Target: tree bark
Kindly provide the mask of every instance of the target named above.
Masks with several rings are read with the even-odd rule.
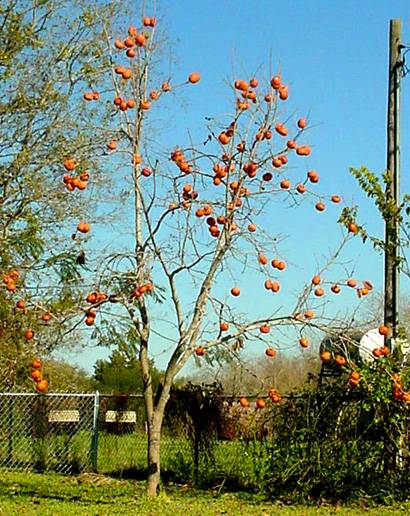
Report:
[[[160,465],[160,445],[161,433],[162,417],[161,420],[148,423],[148,466],[147,489],[147,494],[149,497],[153,497],[157,496],[160,486],[160,476],[161,472]]]

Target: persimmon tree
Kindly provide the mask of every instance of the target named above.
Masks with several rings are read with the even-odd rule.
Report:
[[[90,131],[88,120],[84,115],[82,97],[78,90],[79,86],[99,75],[103,60],[95,64],[95,59],[101,56],[101,38],[96,29],[94,12],[79,2],[7,0],[0,5],[0,77],[2,88],[0,104],[0,273],[1,277],[0,300],[0,354],[5,365],[0,384],[5,389],[23,387],[27,376],[24,364],[37,352],[45,353],[61,345],[66,319],[78,303],[78,294],[73,287],[85,262],[82,246],[78,239],[70,239],[73,224],[77,224],[92,208],[89,196],[74,194],[68,197],[61,178],[60,167],[65,158],[74,151],[84,170],[92,168],[91,159],[102,144]],[[91,178],[92,189],[99,189],[102,173]],[[87,188],[87,182],[77,178],[77,189]],[[99,112],[100,120],[104,122],[104,113]],[[40,338],[32,339],[38,333]]]
[[[308,159],[312,151],[306,130],[309,123],[305,116],[283,115],[283,108],[289,98],[289,88],[279,74],[264,80],[256,78],[234,78],[231,86],[233,97],[230,112],[220,120],[209,118],[199,145],[190,137],[166,151],[160,150],[154,131],[157,114],[183,86],[201,88],[201,74],[191,70],[179,81],[162,72],[159,56],[161,36],[156,17],[144,14],[140,23],[127,27],[122,25],[117,33],[106,30],[107,46],[104,56],[110,59],[109,73],[93,86],[101,92],[97,100],[91,88],[84,88],[84,110],[96,103],[110,102],[112,112],[109,125],[110,138],[105,143],[121,186],[132,192],[132,206],[127,218],[121,219],[121,230],[132,236],[132,249],[118,250],[96,258],[96,275],[87,278],[95,287],[86,294],[86,306],[80,305],[82,320],[93,329],[93,337],[102,339],[132,329],[136,334],[136,353],[141,366],[148,433],[148,494],[155,497],[160,483],[160,452],[161,428],[171,387],[175,378],[192,356],[197,360],[226,360],[241,353],[246,342],[256,341],[265,344],[267,357],[274,360],[279,332],[290,331],[295,345],[303,349],[309,347],[308,328],[340,330],[346,327],[326,315],[324,295],[336,296],[344,289],[354,289],[360,298],[372,290],[370,281],[340,276],[332,279],[327,271],[337,259],[347,241],[358,232],[353,220],[345,220],[345,236],[328,261],[305,281],[291,308],[276,300],[282,295],[281,278],[287,274],[287,264],[282,255],[277,237],[280,227],[274,227],[269,218],[274,203],[295,208],[306,199],[320,215],[333,204],[338,205],[342,200],[338,194],[320,195],[315,191],[320,175],[313,169],[300,173],[295,185],[288,177],[293,166]],[[272,299],[244,315],[238,308],[245,269],[252,271],[254,289],[268,292]],[[153,389],[152,360],[159,341],[168,343],[168,360],[159,389]],[[78,155],[74,152],[63,164],[73,172],[77,167]],[[93,227],[86,220],[77,228],[80,233],[93,233]],[[268,391],[272,402],[280,402],[280,393],[273,387]],[[73,181],[71,172],[63,177],[69,189]],[[161,306],[166,306],[165,323],[158,311]],[[98,135],[101,123],[96,116],[94,134]],[[261,409],[266,405],[261,397],[255,405]]]

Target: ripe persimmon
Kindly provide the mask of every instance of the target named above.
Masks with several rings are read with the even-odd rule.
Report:
[[[275,349],[270,347],[265,350],[266,357],[267,356],[271,358],[273,358],[275,357],[277,353]]]
[[[315,275],[313,276],[311,281],[313,285],[319,285],[321,283],[321,279],[319,275]]]
[[[123,42],[125,47],[130,48],[132,48],[133,47],[135,43],[133,38],[129,36],[128,37],[127,36]]]
[[[229,144],[230,138],[226,133],[227,132],[221,132],[218,137],[219,142],[223,145]]]
[[[341,290],[341,289],[338,284],[333,284],[330,289],[334,294],[339,294]]]
[[[137,46],[142,47],[144,46],[146,42],[146,38],[145,34],[141,33],[139,33],[135,38],[135,44],[136,42]]]
[[[285,270],[286,266],[286,263],[283,261],[279,261],[277,264],[276,268],[281,271]]]
[[[290,183],[289,179],[283,179],[280,183],[280,188],[282,189],[286,189],[286,190],[290,188]]]
[[[31,368],[34,369],[41,369],[42,364],[40,359],[38,358],[34,358],[31,364]]]
[[[308,146],[306,145],[296,146],[296,153],[301,156],[307,156],[311,154],[311,148]]]
[[[18,280],[20,275],[19,276],[19,271],[14,269],[15,270],[10,271],[10,273],[8,275],[11,279],[16,281]]]
[[[346,358],[344,356],[340,355],[337,354],[335,357],[335,361],[337,365],[342,366],[346,365]]]
[[[307,177],[311,183],[318,183],[319,179],[318,173],[316,171],[312,170],[311,170],[307,172]]]
[[[90,229],[90,225],[89,224],[84,222],[80,222],[77,226],[77,230],[82,233],[88,233]]]
[[[318,297],[321,297],[325,295],[325,292],[323,288],[319,287],[314,290],[314,295]]]
[[[357,280],[356,280],[353,278],[349,278],[346,282],[347,286],[352,287],[350,288],[355,288],[357,285]]]
[[[145,111],[150,109],[151,105],[151,103],[147,100],[142,99],[140,102],[140,108]]]
[[[24,309],[26,305],[26,304],[25,300],[21,299],[16,302],[16,308],[20,309]]]
[[[119,39],[116,39],[114,43],[114,45],[117,49],[121,50],[125,48],[124,42]]]
[[[227,331],[229,328],[229,324],[226,322],[221,322],[219,327],[220,327],[221,332],[222,331]]]
[[[66,159],[64,162],[64,166],[68,171],[72,171],[75,169],[76,165],[76,163],[74,159]]]
[[[284,85],[281,85],[279,88],[279,98],[282,100],[287,100],[289,95],[289,93],[288,86]]]
[[[230,292],[232,293],[230,294],[236,297],[240,295],[240,288],[238,287],[233,287]]]
[[[388,356],[390,353],[390,349],[386,346],[382,346],[380,349],[381,354],[384,356]]]
[[[268,395],[269,397],[273,404],[274,403],[278,403],[282,400],[282,396],[280,394],[276,389],[272,388],[270,390],[269,388]]]
[[[272,281],[271,284],[271,289],[270,289],[271,291],[276,293],[279,292],[280,288],[280,284],[278,282],[274,281]]]
[[[247,398],[245,397],[241,397],[239,401],[240,405],[244,408],[248,408],[250,405],[250,404]]]
[[[302,129],[306,128],[307,124],[307,122],[306,118],[302,118],[297,121],[297,126],[301,129]]]
[[[325,204],[322,202],[317,202],[315,206],[316,210],[321,212],[325,210],[326,208]]]
[[[307,348],[309,345],[309,340],[306,338],[303,337],[299,339],[299,343],[302,348]]]
[[[320,354],[320,358],[322,362],[329,362],[331,359],[331,353],[328,351],[324,351]]]
[[[288,129],[281,123],[277,123],[275,126],[275,131],[282,136],[287,136],[288,134]]]
[[[352,222],[348,224],[348,232],[350,233],[357,234],[358,232],[358,227],[354,222],[353,224]]]
[[[268,262],[268,258],[264,255],[260,253],[259,255],[258,253],[258,260],[261,265],[266,265]]]
[[[33,339],[35,334],[33,330],[31,329],[27,329],[24,334],[25,339],[27,340],[31,340]]]
[[[301,194],[305,193],[307,188],[306,187],[304,184],[300,183],[296,186],[296,188],[297,192]]]
[[[340,203],[342,199],[341,198],[340,196],[335,194],[331,196],[331,201],[334,203]]]
[[[200,74],[198,72],[194,72],[189,75],[188,80],[190,83],[194,84],[200,81]]]
[[[44,321],[46,323],[50,321],[52,317],[50,313],[48,312],[47,312],[43,314],[41,318],[43,322]]]
[[[262,334],[266,334],[270,332],[270,326],[267,324],[261,325],[259,329]]]
[[[280,88],[281,84],[281,77],[278,75],[274,76],[273,76],[270,82],[273,89],[277,90]]]
[[[379,334],[385,336],[389,335],[390,331],[389,327],[386,325],[380,325],[378,329]]]
[[[44,379],[36,383],[36,390],[39,392],[44,392],[47,390],[48,386],[49,385],[47,380]]]
[[[205,355],[205,348],[202,346],[198,346],[195,350],[195,354],[198,356],[202,356]]]
[[[7,283],[6,288],[9,292],[13,292],[16,291],[16,287],[17,288],[15,283],[11,280]]]
[[[85,320],[85,324],[88,326],[90,326],[94,325],[95,321],[95,317],[91,316],[87,316]]]
[[[260,398],[258,400],[257,398],[256,404],[256,408],[259,409],[264,409],[266,405],[266,403],[264,399]]]
[[[248,225],[248,231],[251,232],[255,232],[257,230],[257,226],[254,224],[252,223]]]
[[[117,146],[117,142],[114,140],[108,141],[106,145],[108,149],[114,151],[112,150],[116,150]]]
[[[31,372],[31,377],[34,381],[38,382],[42,380],[42,374],[40,370],[38,369],[33,369]]]

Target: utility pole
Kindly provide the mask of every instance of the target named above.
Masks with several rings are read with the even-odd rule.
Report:
[[[387,170],[390,178],[386,185],[385,194],[388,205],[397,208],[400,203],[399,176],[400,172],[400,82],[403,62],[401,54],[402,48],[402,23],[400,19],[392,19],[390,23],[388,101],[387,124]],[[384,277],[385,281],[384,304],[384,322],[391,330],[391,334],[386,343],[391,349],[391,338],[397,337],[399,290],[399,223],[396,216],[390,213],[385,216],[385,264]]]

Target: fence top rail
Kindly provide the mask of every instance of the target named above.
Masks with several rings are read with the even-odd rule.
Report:
[[[95,397],[97,393],[52,393],[42,394],[38,393],[20,392],[0,392],[0,396],[21,397]]]
[[[142,399],[144,394],[110,394],[100,393],[97,391],[93,393],[63,393],[55,392],[45,393],[23,392],[0,392],[0,396],[11,396],[18,397],[16,396],[41,397],[94,397],[98,395],[101,398],[108,398],[106,397],[119,398],[123,397],[126,398],[131,398]]]

